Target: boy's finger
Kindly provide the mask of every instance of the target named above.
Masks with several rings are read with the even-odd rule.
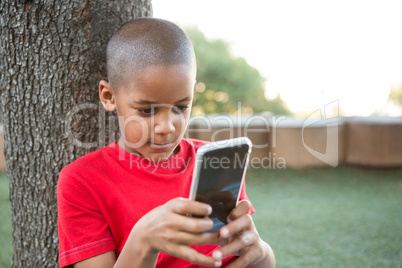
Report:
[[[175,250],[176,254],[170,254],[172,255],[186,260],[193,263],[200,265],[212,267],[220,267],[221,262],[216,260],[212,257],[211,256],[207,256],[198,252],[192,248],[188,246],[179,246],[179,247],[176,251]]]
[[[177,244],[181,244],[186,245],[190,244],[195,245],[213,244],[218,242],[219,238],[219,234],[217,230],[216,232],[207,232],[196,234],[185,232],[180,232],[175,235],[176,236],[171,239],[171,241]]]
[[[232,263],[226,268],[241,268],[245,267],[255,261],[259,256],[259,252],[250,248],[250,250],[247,250],[247,252],[239,257]]]
[[[204,216],[210,215],[212,212],[212,208],[210,205],[203,203],[183,198],[176,198],[168,202],[170,209],[174,212],[178,214],[185,215],[191,214],[195,215]]]
[[[206,216],[202,218],[192,217],[184,215],[177,215],[177,230],[185,232],[194,233],[200,233],[210,231],[213,227],[213,222],[210,218],[206,217]]]
[[[248,213],[251,207],[251,203],[247,200],[243,200],[239,202],[239,203],[231,212],[228,217],[228,222],[230,222],[242,216],[243,215]]]
[[[221,237],[226,238],[232,237],[233,236],[246,230],[249,230],[254,229],[254,224],[252,219],[250,215],[246,214],[237,219],[233,221],[232,221],[220,229],[220,233]]]
[[[229,243],[221,248],[221,249],[214,251],[213,255],[215,259],[219,260],[224,258],[232,254],[237,255],[236,253],[237,253],[243,249],[248,247],[255,243],[259,238],[258,234],[256,232],[249,231],[245,232],[244,232],[234,239]]]

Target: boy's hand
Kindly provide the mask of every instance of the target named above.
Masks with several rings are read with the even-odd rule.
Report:
[[[213,252],[213,256],[217,261],[221,260],[231,254],[239,256],[240,257],[229,266],[231,268],[254,266],[259,267],[274,267],[274,258],[273,253],[268,244],[261,240],[251,217],[248,212],[251,207],[250,201],[241,201],[232,211],[228,217],[228,224],[220,229],[220,237],[227,240],[227,244],[222,246],[222,248]]]
[[[206,204],[182,198],[176,198],[159,207],[155,208],[140,219],[132,230],[132,234],[141,244],[148,255],[156,255],[161,251],[173,256],[206,266],[214,266],[220,264],[213,257],[202,254],[191,248],[189,245],[197,245],[215,243],[218,241],[219,235],[218,231],[214,232],[205,232],[213,228],[213,221],[207,217],[212,212],[212,208]],[[189,214],[203,216],[203,218],[195,218],[186,216]]]

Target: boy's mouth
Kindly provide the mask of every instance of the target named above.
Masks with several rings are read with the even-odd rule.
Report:
[[[175,143],[173,142],[160,144],[158,143],[153,143],[151,142],[150,144],[152,148],[159,149],[163,149],[168,148],[174,145]]]

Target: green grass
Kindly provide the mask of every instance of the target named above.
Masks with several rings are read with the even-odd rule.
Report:
[[[248,171],[247,192],[257,211],[253,216],[261,237],[271,245],[275,252],[278,268],[289,267],[402,267],[402,169],[380,170],[339,167],[334,169],[280,170],[257,169]],[[0,178],[0,267],[9,267],[12,253],[11,246],[11,216],[8,198],[8,182],[4,173]]]
[[[271,245],[275,253],[278,267],[402,267],[402,169],[394,170],[376,170],[339,167],[334,169],[288,170],[252,170],[248,173],[247,192],[257,211],[253,217],[261,237]]]
[[[11,224],[11,212],[9,200],[9,191],[8,180],[6,174],[0,172],[0,267],[10,267],[12,254],[12,245]]]

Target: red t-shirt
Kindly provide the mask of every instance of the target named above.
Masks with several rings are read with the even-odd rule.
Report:
[[[65,267],[85,259],[113,250],[119,255],[133,227],[139,219],[151,210],[176,197],[188,198],[190,189],[196,151],[204,142],[196,140],[184,139],[179,143],[180,149],[179,153],[162,162],[152,163],[141,157],[126,152],[114,143],[80,158],[64,168],[60,173],[57,192],[58,202],[59,262],[60,267]],[[196,265],[161,252],[156,267],[199,267]],[[196,250],[210,256],[218,246],[212,245],[203,245],[201,246],[193,246]],[[244,184],[240,199],[247,199]],[[230,256],[222,262],[228,264],[236,257]]]

